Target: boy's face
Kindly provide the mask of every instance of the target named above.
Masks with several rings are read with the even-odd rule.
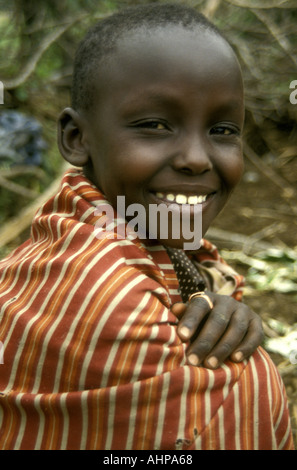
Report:
[[[141,204],[149,214],[149,204],[195,203],[202,202],[202,229],[204,235],[214,218],[218,215],[241,176],[243,167],[241,135],[244,116],[243,90],[241,75],[237,61],[229,46],[218,36],[211,32],[203,31],[190,32],[180,27],[145,32],[141,30],[133,32],[119,43],[117,49],[98,72],[95,99],[96,105],[84,117],[86,121],[84,140],[87,144],[93,168],[92,180],[100,188],[115,207],[118,195],[125,196],[125,206],[135,203]],[[169,234],[168,245],[182,248],[184,240],[171,240]],[[199,200],[194,196],[203,196]]]

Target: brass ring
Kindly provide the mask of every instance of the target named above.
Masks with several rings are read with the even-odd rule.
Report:
[[[206,300],[208,304],[210,309],[213,309],[213,304],[210,298],[206,293],[202,291],[203,292],[198,292],[191,294],[188,300],[189,302],[193,299],[198,297],[202,298]]]

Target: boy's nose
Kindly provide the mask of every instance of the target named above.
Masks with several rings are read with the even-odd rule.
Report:
[[[201,174],[212,169],[213,167],[209,145],[208,147],[207,143],[205,138],[205,140],[197,136],[193,137],[184,138],[179,144],[175,152],[175,157],[173,163],[174,169],[178,171],[182,171],[191,174]]]

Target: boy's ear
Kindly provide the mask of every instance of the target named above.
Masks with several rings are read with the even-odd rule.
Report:
[[[81,167],[87,164],[89,158],[89,154],[86,142],[83,138],[84,120],[73,108],[65,108],[58,118],[58,146],[62,156],[68,162],[75,166]]]

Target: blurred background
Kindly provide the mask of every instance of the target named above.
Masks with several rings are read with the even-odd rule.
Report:
[[[186,0],[178,2],[193,6],[202,12],[222,30],[235,49],[243,70],[246,93],[246,118],[244,138],[245,173],[230,202],[207,234],[208,238],[218,246],[224,258],[247,278],[245,300],[263,319],[266,334],[264,346],[269,350],[284,380],[289,400],[294,437],[297,446],[297,245],[296,237],[297,217],[297,0]],[[101,18],[129,5],[150,3],[146,1],[64,0],[0,0],[0,259],[29,236],[31,220],[37,208],[57,190],[61,175],[65,167],[56,147],[56,122],[59,112],[70,103],[70,88],[73,58],[78,43],[89,27]]]

